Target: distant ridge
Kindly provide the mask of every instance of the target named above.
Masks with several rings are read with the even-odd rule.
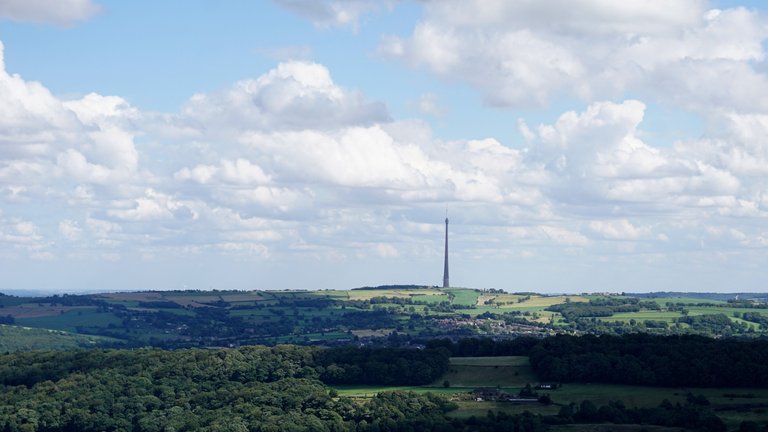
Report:
[[[737,298],[743,300],[757,299],[762,300],[768,299],[768,293],[749,293],[745,292],[731,293],[701,292],[684,292],[665,291],[661,292],[639,293],[624,293],[625,295],[634,297],[645,298],[656,298],[679,297],[697,298],[701,299],[725,301]]]
[[[388,289],[395,290],[424,289],[439,288],[435,286],[416,285],[408,284],[402,285],[382,285],[373,287],[369,286],[354,288],[351,290],[384,290]]]

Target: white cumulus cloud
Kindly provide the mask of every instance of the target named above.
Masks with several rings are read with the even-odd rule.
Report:
[[[391,8],[396,1],[394,0],[272,0],[277,4],[299,15],[309,19],[317,26],[322,28],[333,27],[340,27],[349,26],[356,30],[360,18],[365,14],[377,11],[383,8]]]
[[[380,47],[381,53],[428,71],[448,80],[466,82],[481,94],[486,103],[496,106],[521,108],[546,105],[555,98],[574,97],[587,101],[621,96],[625,91],[642,89],[653,93],[660,98],[703,111],[726,106],[747,110],[757,106],[765,110],[765,97],[749,97],[768,94],[768,83],[753,63],[764,60],[763,42],[768,36],[766,18],[757,12],[741,8],[721,10],[709,9],[710,3],[703,0],[677,0],[664,2],[587,0],[504,1],[500,0],[441,0],[425,2],[425,14],[409,37],[389,36]]]
[[[334,83],[327,68],[317,63],[292,61],[280,64],[274,69],[256,79],[240,81],[228,89],[211,94],[197,94],[190,99],[183,111],[184,117],[195,121],[207,128],[270,130],[334,129],[341,126],[368,125],[378,122],[387,121],[389,117],[385,106],[380,103],[366,101],[361,93],[343,89]]]
[[[69,25],[75,22],[87,20],[99,12],[102,8],[97,3],[91,0],[3,0],[0,4],[0,18],[21,21],[51,23],[61,25]]]

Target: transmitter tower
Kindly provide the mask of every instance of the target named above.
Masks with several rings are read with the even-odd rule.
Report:
[[[447,288],[450,287],[449,280],[449,271],[448,248],[448,228],[449,220],[446,216],[445,223],[445,238],[444,261],[443,284],[443,288]]]

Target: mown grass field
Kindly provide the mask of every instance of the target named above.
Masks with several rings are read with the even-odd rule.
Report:
[[[122,320],[113,314],[109,313],[98,312],[95,308],[83,308],[76,310],[72,310],[56,315],[43,316],[17,319],[16,323],[22,326],[61,330],[71,332],[76,332],[76,327],[107,327],[110,323],[117,326],[122,324]]]
[[[601,321],[612,322],[620,321],[627,322],[633,319],[636,321],[641,322],[646,320],[661,321],[672,323],[678,318],[683,317],[682,313],[675,311],[659,311],[643,310],[645,311],[617,313],[609,317],[600,317]],[[753,309],[737,308],[717,305],[719,306],[706,307],[694,306],[686,307],[689,316],[723,314],[730,318],[732,321],[744,323],[753,326],[757,324],[745,321],[739,318],[734,317],[734,313],[741,314],[746,312],[757,313],[762,315],[768,317],[768,310],[764,309]]]
[[[683,316],[679,312],[659,311],[642,311],[638,312],[627,312],[617,313],[609,317],[600,317],[601,320],[609,322],[621,321],[628,322],[633,319],[639,322],[647,320],[660,321],[671,323],[677,318]]]
[[[507,356],[503,357],[475,357],[451,358],[449,371],[432,385],[439,386],[445,381],[449,382],[451,386],[462,387],[509,387],[522,388],[527,383],[535,384],[537,379],[531,367],[527,357],[517,356]]]
[[[662,306],[664,306],[668,303],[698,304],[703,303],[707,303],[719,305],[723,304],[727,304],[727,302],[718,300],[714,300],[698,298],[690,297],[658,297],[656,298],[649,298],[643,300],[653,301],[657,303]]]
[[[386,297],[407,298],[411,298],[415,300],[419,300],[430,301],[426,299],[431,299],[437,301],[448,300],[447,294],[437,289],[388,289],[384,290],[353,290],[347,292],[349,300],[369,300],[375,297]]]
[[[525,296],[513,294],[497,294],[493,296],[494,298],[494,302],[499,303],[513,303],[513,304],[517,303],[520,299],[525,297]]]
[[[29,303],[22,304],[1,308],[2,315],[8,315],[13,316],[16,318],[34,318],[48,316],[55,316],[72,311],[88,311],[94,309],[90,307],[80,306],[64,306],[47,304]]]
[[[458,305],[470,306],[477,305],[477,300],[481,293],[477,290],[462,288],[447,288],[442,290],[453,295],[452,303]]]
[[[728,307],[699,307],[694,306],[685,308],[689,311],[689,315],[695,315],[716,314],[721,313],[733,319],[735,313],[741,314],[745,312],[749,312],[758,313],[764,316],[768,316],[768,310],[764,309],[751,309]]]
[[[531,296],[531,298],[519,304],[522,307],[536,307],[545,308],[554,305],[564,303],[568,301],[573,302],[588,302],[589,298],[582,296]]]

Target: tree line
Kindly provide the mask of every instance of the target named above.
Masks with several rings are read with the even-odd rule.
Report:
[[[321,350],[316,353],[316,363],[324,368],[319,378],[324,382],[331,384],[368,384],[391,385],[423,385],[433,382],[442,376],[448,370],[450,352],[444,349],[433,349],[421,350],[398,348],[359,348],[351,347]]]
[[[296,346],[253,346],[234,349],[188,349],[169,351],[154,349],[119,350],[92,350],[49,352],[38,351],[0,355],[0,430],[9,432],[120,431],[313,431],[323,432],[442,431],[449,432],[504,431],[536,432],[546,430],[540,418],[529,414],[488,419],[456,419],[445,415],[458,407],[441,396],[408,392],[383,392],[362,404],[341,396],[322,382],[324,372],[338,364],[366,369],[366,363],[386,360],[398,365],[400,374],[421,364],[439,368],[448,361],[445,351],[349,349],[338,351]],[[397,384],[395,376],[384,379]]]
[[[768,339],[736,338],[726,338],[716,339],[693,335],[660,336],[643,333],[633,333],[618,336],[610,335],[587,335],[581,336],[557,335],[541,339],[531,338],[519,338],[508,340],[495,340],[490,338],[438,339],[423,341],[427,347],[434,349],[443,348],[455,357],[502,356],[516,355],[529,356],[532,367],[541,381],[565,382],[608,383],[667,387],[672,386],[705,387],[768,387]]]
[[[530,362],[540,379],[546,381],[608,383],[657,386],[726,387],[768,387],[768,339],[714,339],[691,335],[675,336],[657,336],[639,333],[620,336],[596,336],[588,335],[580,337],[560,335],[541,340],[529,352]]]
[[[650,424],[723,432],[723,423],[712,411],[704,397],[690,395],[684,404],[664,402],[656,408],[627,408],[619,400],[598,408],[590,401],[562,406],[556,416],[492,414],[462,419],[446,415],[458,406],[438,395],[403,392],[383,392],[361,404],[341,396],[326,384],[416,385],[433,381],[447,370],[449,356],[528,355],[541,380],[605,382],[651,385],[748,387],[768,385],[768,340],[715,340],[691,336],[661,337],[638,334],[621,337],[603,336],[558,336],[540,340],[529,338],[501,341],[489,339],[435,340],[425,349],[322,348],[282,345],[273,347],[255,346],[225,349],[184,349],[171,351],[155,349],[115,350],[35,351],[0,355],[0,431],[198,431],[279,431],[290,430],[337,431],[506,431],[535,432],[548,430],[549,425],[580,423]]]

